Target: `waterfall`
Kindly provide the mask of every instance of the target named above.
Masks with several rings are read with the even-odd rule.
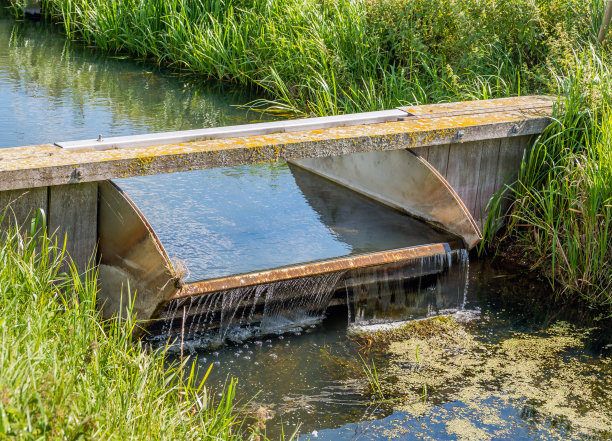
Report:
[[[321,320],[339,281],[343,275],[343,271],[326,274],[306,277],[217,292],[189,298],[173,300],[166,308],[166,317],[162,327],[162,335],[156,340],[171,341],[180,336],[182,322],[175,317],[183,315],[183,309],[186,310],[186,332],[184,338],[192,346],[203,346],[218,345],[227,340],[238,341],[264,334],[283,332],[284,330],[309,325]]]
[[[240,342],[247,339],[269,334],[300,330],[322,321],[336,290],[339,297],[334,297],[334,304],[347,303],[349,327],[397,322],[465,310],[469,281],[469,258],[467,250],[460,249],[421,258],[370,267],[361,267],[335,272],[231,289],[174,300],[167,306],[160,336],[157,340],[174,342],[183,340],[188,348],[218,346],[227,341]],[[185,311],[185,323],[181,320]]]
[[[347,298],[352,302],[348,309],[350,327],[358,327],[390,323],[422,318],[464,310],[469,286],[469,260],[467,250],[462,249],[397,264],[392,264],[375,267],[354,269],[345,281]],[[351,318],[350,314],[352,305],[354,312]]]

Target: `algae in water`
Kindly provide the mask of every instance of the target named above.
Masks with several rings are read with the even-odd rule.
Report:
[[[393,409],[406,413],[406,424],[424,439],[433,434],[432,428],[443,425],[446,433],[459,439],[485,440],[511,436],[527,431],[545,438],[571,438],[609,439],[612,435],[612,361],[608,358],[587,357],[582,350],[590,332],[560,322],[543,331],[531,333],[514,333],[497,341],[488,341],[476,327],[458,323],[451,317],[437,317],[427,320],[410,323],[401,328],[355,337],[362,347],[374,351],[384,351],[388,358],[380,376],[385,395],[397,397]]]

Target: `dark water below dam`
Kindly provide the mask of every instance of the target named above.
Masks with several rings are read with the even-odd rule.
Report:
[[[259,415],[271,440],[299,429],[300,439],[345,440],[389,439],[498,440],[608,439],[612,438],[611,323],[593,318],[594,313],[553,300],[548,285],[519,269],[470,257],[458,250],[426,260],[212,294],[171,303],[150,342],[171,341],[170,359],[179,358],[181,336],[184,354],[204,372],[213,364],[207,387],[219,392],[230,377],[238,378],[238,395],[248,415]],[[182,259],[190,271],[188,280],[197,280],[303,262],[453,239],[408,217],[286,164],[261,165],[119,180],[118,184],[132,197],[151,222],[170,255]],[[252,93],[201,82],[120,57],[108,56],[68,42],[48,25],[0,19],[0,148],[58,141],[228,125],[260,120],[262,115],[238,107],[256,98]],[[297,299],[289,295],[296,291],[306,293]]]

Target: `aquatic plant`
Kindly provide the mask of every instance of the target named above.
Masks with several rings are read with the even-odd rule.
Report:
[[[363,372],[365,375],[369,385],[374,398],[379,402],[383,402],[387,400],[387,398],[381,386],[381,382],[379,378],[378,373],[375,362],[373,359],[368,362],[361,356],[360,356],[363,366]]]
[[[247,434],[235,412],[233,402],[235,383],[230,381],[222,395],[213,400],[202,381],[196,381],[195,369],[183,373],[183,366],[165,364],[164,350],[151,352],[130,338],[137,323],[130,317],[118,317],[103,322],[96,309],[96,273],[90,270],[79,275],[56,238],[44,234],[44,216],[39,214],[30,227],[18,231],[5,223],[0,234],[0,373],[0,438],[5,439],[175,439],[238,439]],[[62,272],[61,262],[69,262],[69,273]]]
[[[426,414],[425,423],[410,426],[419,433],[430,435],[432,428],[427,426],[430,421],[446,426],[446,432],[460,439],[491,439],[515,436],[513,426],[519,418],[543,438],[589,439],[600,440],[609,439],[612,420],[610,410],[610,388],[607,381],[612,367],[609,357],[589,357],[581,350],[590,338],[589,332],[566,323],[557,322],[538,331],[516,332],[492,339],[485,337],[492,329],[486,322],[479,325],[464,325],[451,320],[435,324],[444,331],[436,335],[421,335],[410,333],[403,340],[398,333],[388,348],[390,359],[380,374],[382,390],[409,397],[417,396],[427,384],[428,400],[395,401],[394,408],[417,418]],[[416,347],[419,347],[419,370],[407,368],[416,359]]]

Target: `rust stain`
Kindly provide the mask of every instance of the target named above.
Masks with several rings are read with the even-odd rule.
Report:
[[[231,289],[287,280],[359,268],[379,265],[438,255],[446,253],[449,245],[442,243],[428,245],[391,250],[310,263],[288,267],[244,274],[209,280],[188,284],[172,296],[173,299],[188,297]]]

